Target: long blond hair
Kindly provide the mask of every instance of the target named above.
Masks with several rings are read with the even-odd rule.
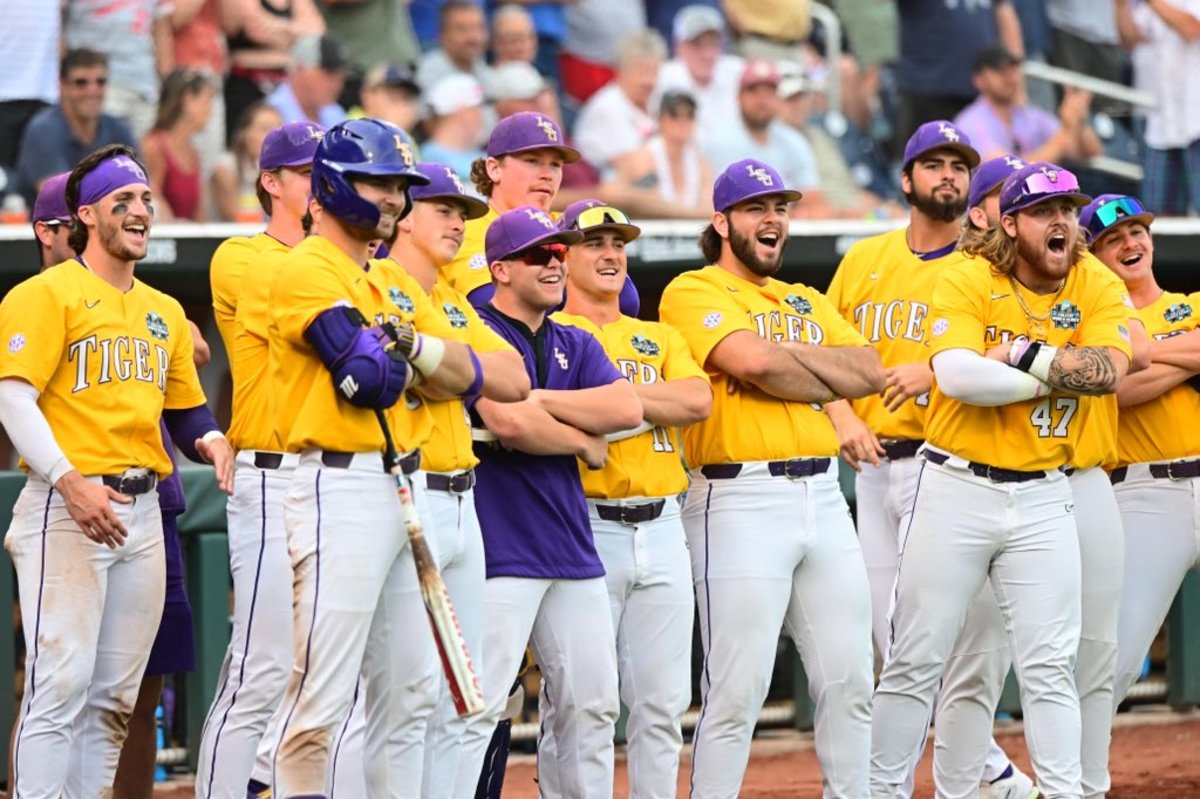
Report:
[[[959,240],[958,248],[970,256],[984,259],[990,263],[994,272],[1000,275],[1011,275],[1016,265],[1017,257],[1016,240],[1005,232],[1002,225],[998,224],[987,229],[979,228],[967,221]],[[1081,261],[1088,251],[1087,239],[1081,229],[1077,234],[1071,257],[1071,266],[1077,265]]]

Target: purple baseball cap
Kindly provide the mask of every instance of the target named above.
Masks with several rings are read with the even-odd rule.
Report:
[[[1078,207],[1086,206],[1091,200],[1091,196],[1081,193],[1077,177],[1071,172],[1049,162],[1036,162],[1010,174],[1003,183],[1000,196],[1001,215],[1011,215],[1045,200],[1060,198],[1070,199]]]
[[[317,147],[325,133],[325,128],[319,124],[305,121],[286,123],[270,131],[264,139],[259,158],[259,170],[263,171],[284,167],[295,167],[308,165],[312,163]]]
[[[430,200],[451,200],[461,206],[467,219],[476,219],[488,214],[488,205],[475,197],[468,194],[459,178],[452,168],[439,163],[421,162],[414,167],[430,181],[427,185],[412,185],[409,192],[412,201]]]
[[[964,157],[969,168],[973,169],[980,163],[980,155],[972,146],[968,135],[948,120],[934,120],[923,124],[915,131],[906,143],[903,160],[903,166],[906,170],[915,160],[926,153],[940,149],[954,150]]]
[[[565,230],[575,230],[586,233],[587,231],[609,229],[615,231],[626,244],[640,237],[641,229],[630,222],[625,213],[603,201],[595,199],[586,199],[572,203],[567,206],[559,220],[559,226]]]
[[[485,251],[488,262],[493,263],[535,246],[556,242],[570,245],[582,240],[583,234],[576,231],[564,230],[545,212],[533,206],[526,205],[518,207],[503,214],[491,223],[485,235]]]
[[[737,204],[753,198],[769,195],[782,195],[788,202],[799,201],[803,196],[800,191],[787,189],[781,176],[774,168],[764,162],[753,159],[742,159],[728,166],[715,180],[713,191],[713,207],[722,213]]]
[[[65,191],[70,172],[64,172],[48,178],[42,185],[38,192],[31,216],[31,222],[40,222],[57,221],[67,224],[71,219],[71,214],[66,202]]]
[[[581,159],[580,152],[565,144],[565,138],[560,127],[553,119],[537,112],[525,111],[511,115],[499,121],[493,129],[488,142],[487,155],[496,158],[505,155],[539,149],[553,149],[558,150],[567,164]]]
[[[1009,175],[1025,166],[1025,162],[1016,156],[1004,155],[988,160],[980,165],[971,179],[968,198],[968,209],[978,207],[991,192],[1000,187]]]
[[[1099,235],[1111,228],[1127,222],[1137,222],[1149,228],[1156,216],[1144,207],[1138,198],[1129,195],[1113,194],[1101,194],[1080,210],[1079,225],[1087,230],[1090,242],[1095,242]]]

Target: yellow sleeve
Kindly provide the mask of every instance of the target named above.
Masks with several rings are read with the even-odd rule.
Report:
[[[468,320],[467,328],[470,333],[469,344],[475,352],[516,351],[509,343],[487,325],[469,303],[464,302],[463,312]]]
[[[757,334],[756,328],[744,309],[735,302],[732,293],[705,280],[697,274],[691,273],[676,278],[665,290],[660,303],[660,319],[683,333],[697,362],[703,366],[712,350],[724,339],[732,333],[745,330]]]
[[[869,346],[869,342],[861,335],[857,329],[842,316],[834,302],[814,289],[807,293],[811,298],[815,320],[826,330],[825,345],[850,347],[857,346]]]
[[[848,311],[846,298],[845,294],[849,287],[847,285],[850,279],[848,273],[853,269],[856,259],[855,247],[852,247],[843,257],[825,293],[826,297],[839,314],[844,314]]]
[[[33,385],[39,392],[43,392],[60,364],[66,339],[66,314],[70,310],[62,308],[52,285],[44,279],[32,278],[11,289],[0,305],[0,338],[4,343],[4,349],[0,353],[0,378],[17,377]]]
[[[304,333],[317,316],[339,304],[351,305],[351,299],[333,271],[320,262],[315,263],[304,257],[299,257],[285,268],[278,269],[272,282],[270,297],[272,324],[278,328],[281,337],[286,341],[308,347]]]
[[[213,253],[210,268],[210,283],[214,310],[217,315],[226,318],[231,318],[236,310],[238,299],[247,265],[253,257],[253,246],[249,238],[235,237],[222,242]]]
[[[931,303],[930,341],[931,345],[930,357],[948,349],[967,349],[980,354],[984,354],[985,332],[985,297],[989,283],[972,262],[959,267],[948,269],[940,275],[935,283]]]
[[[1130,309],[1125,305],[1125,289],[1123,284],[1106,281],[1100,281],[1094,307],[1091,313],[1084,314],[1078,337],[1081,344],[1085,346],[1103,346],[1116,348],[1131,358],[1132,354],[1129,330]]]
[[[271,287],[278,270],[278,266],[286,252],[279,253],[275,252],[267,252],[260,255],[253,274],[248,274],[243,278],[236,306],[235,318],[240,327],[250,334],[262,340],[267,340],[271,315],[269,306]]]
[[[168,297],[167,312],[171,318],[169,328],[180,332],[175,335],[169,363],[163,408],[167,410],[179,410],[197,407],[206,403],[206,397],[200,384],[194,358],[194,341],[184,311],[177,301]]]
[[[693,357],[686,341],[680,332],[668,324],[659,323],[666,340],[665,355],[663,363],[663,377],[667,380],[676,380],[696,377],[701,378],[707,383],[711,382],[708,375]]]

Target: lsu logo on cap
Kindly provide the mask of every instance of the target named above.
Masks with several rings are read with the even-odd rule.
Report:
[[[774,179],[765,169],[751,165],[747,165],[747,174],[761,183],[766,186],[774,186]]]
[[[805,298],[792,294],[788,294],[785,298],[784,302],[788,305],[800,315],[806,315],[812,313],[812,307],[810,302]]]
[[[960,140],[960,137],[957,131],[951,126],[944,122],[939,122],[938,127],[939,133],[948,141],[956,142]]]
[[[1005,164],[1014,170],[1018,170],[1024,168],[1025,164],[1021,159],[1013,156],[1005,156],[1004,159]]]
[[[1177,303],[1169,306],[1164,312],[1163,317],[1166,322],[1173,323],[1185,320],[1192,316],[1193,310],[1189,304],[1185,303]]]
[[[1053,307],[1050,313],[1050,317],[1056,328],[1065,329],[1076,329],[1079,325],[1081,321],[1081,312],[1078,306],[1068,300],[1064,300]]]
[[[660,351],[659,347],[655,342],[640,334],[636,334],[631,338],[630,343],[634,350],[643,355],[650,357],[658,355]]]
[[[396,287],[390,287],[388,291],[389,298],[393,304],[397,306],[402,312],[409,313],[413,313],[415,309],[415,305],[412,299],[405,293]]]
[[[446,177],[453,183],[457,192],[461,194],[466,192],[458,176],[451,167],[444,167]]]
[[[556,227],[555,223],[544,212],[532,209],[526,209],[526,214],[531,221],[535,221],[541,224],[548,229],[555,229]]]
[[[555,142],[558,142],[558,134],[553,124],[544,117],[538,117],[537,125],[545,134],[548,140]]]
[[[157,313],[152,311],[147,314],[146,319],[146,325],[148,330],[153,337],[160,340],[167,340],[169,333],[169,329],[164,319]]]
[[[412,166],[414,162],[414,156],[408,142],[404,140],[402,136],[397,133],[394,137],[396,148],[404,162],[405,166]]]

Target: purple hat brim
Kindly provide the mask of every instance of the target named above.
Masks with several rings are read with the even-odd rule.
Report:
[[[455,192],[447,192],[423,193],[419,191],[412,194],[412,199],[419,202],[424,201],[440,201],[456,204],[463,208],[465,219],[470,220],[477,219],[487,215],[489,208],[488,204],[472,196]]]
[[[752,193],[739,198],[737,201],[719,210],[723,212],[727,211],[736,206],[744,203],[748,201],[766,196],[774,196],[776,195],[784,197],[787,202],[795,202],[802,199],[803,193],[797,190],[789,189],[765,188],[764,190]]]
[[[1001,210],[1001,216],[1009,216],[1043,202],[1060,199],[1069,199],[1075,204],[1077,208],[1081,208],[1089,204],[1093,198],[1088,195],[1078,192],[1063,192],[1061,193],[1047,193],[1028,197],[1008,208]]]
[[[517,249],[496,257],[487,254],[489,263],[508,259],[516,253],[538,246],[550,243],[562,243],[569,246],[583,240],[583,234],[576,231],[553,230],[524,243]]]
[[[538,150],[555,150],[561,153],[564,163],[574,163],[582,159],[581,154],[575,149],[565,145],[559,144],[536,143],[534,144],[507,150],[503,152],[493,152],[489,149],[487,155],[494,158],[499,158],[503,156]]]
[[[916,160],[929,153],[938,150],[948,149],[957,152],[965,158],[970,169],[975,169],[981,162],[981,156],[974,148],[961,142],[939,141],[935,145],[914,154],[904,162],[903,168],[907,170]]]

